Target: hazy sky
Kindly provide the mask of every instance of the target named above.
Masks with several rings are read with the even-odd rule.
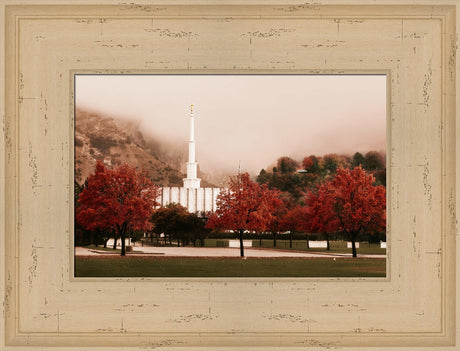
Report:
[[[139,121],[141,132],[182,145],[187,145],[189,126],[190,105],[193,104],[196,119],[197,161],[204,172],[222,168],[236,173],[240,162],[242,170],[254,174],[274,163],[280,156],[289,156],[300,160],[305,156],[313,154],[365,152],[371,150],[386,150],[386,77],[382,75],[227,75],[78,75],[76,79],[76,107],[86,108]]]

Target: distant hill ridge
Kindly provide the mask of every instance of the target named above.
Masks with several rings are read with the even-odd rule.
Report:
[[[141,170],[146,170],[153,182],[160,186],[182,186],[185,175],[180,170],[184,161],[186,143],[183,147],[170,147],[149,136],[145,136],[139,129],[136,122],[116,118],[97,112],[89,111],[77,108],[75,115],[75,180],[80,184],[84,183],[88,176],[93,173],[96,160],[100,159],[109,165],[115,165],[121,163],[126,163]],[[206,180],[202,180],[202,187],[213,187]]]

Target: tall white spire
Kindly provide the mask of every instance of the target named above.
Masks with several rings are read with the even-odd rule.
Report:
[[[184,184],[184,188],[200,188],[200,183],[201,179],[197,178],[197,163],[195,157],[195,125],[193,109],[193,105],[191,105],[190,116],[190,128],[189,151],[189,160],[187,163],[187,178],[183,179]]]

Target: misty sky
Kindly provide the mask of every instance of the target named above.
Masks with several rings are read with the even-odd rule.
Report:
[[[287,156],[300,160],[305,156],[314,154],[366,152],[370,150],[386,150],[386,76],[380,75],[174,75],[77,75],[76,80],[76,106],[112,115],[138,120],[142,133],[182,145],[187,145],[189,126],[190,105],[193,104],[196,119],[197,161],[204,172],[211,172],[216,168],[236,173],[241,162],[241,169],[255,175],[263,168],[274,164],[278,157]]]

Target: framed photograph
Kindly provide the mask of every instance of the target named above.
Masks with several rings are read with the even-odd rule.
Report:
[[[75,74],[75,160],[74,164],[75,182],[75,277],[386,277],[386,136],[387,78],[385,74],[362,75],[242,74],[103,75]]]
[[[458,1],[317,1],[311,4],[292,1],[192,1],[121,3],[113,1],[61,2],[6,0],[0,4],[0,16],[3,29],[0,44],[5,50],[0,59],[2,71],[0,92],[3,132],[0,136],[0,191],[2,195],[0,223],[0,286],[2,290],[2,314],[0,325],[0,346],[7,350],[41,349],[45,350],[86,349],[179,349],[195,350],[306,349],[399,349],[458,350],[459,343],[460,296],[457,223],[459,150],[456,141],[459,132],[457,106],[457,65]],[[79,77],[177,76],[192,77],[211,76],[219,77],[384,76],[385,85],[386,241],[384,277],[357,276],[136,276],[123,273],[111,276],[76,274],[75,200],[76,182],[81,174],[76,162],[86,139],[77,133],[76,97],[84,91],[77,87]],[[190,136],[183,187],[196,187],[200,179],[194,159],[194,138]],[[132,93],[128,83],[110,84],[90,95],[95,104],[124,84]],[[112,149],[113,145],[87,138],[95,153]],[[109,107],[122,114],[120,101],[131,99],[137,109],[136,96],[126,93]],[[353,117],[330,123],[348,133]],[[358,116],[370,98],[349,105]],[[290,93],[282,110],[294,111]],[[354,91],[351,84],[340,87],[344,96]],[[226,120],[217,113],[213,122],[217,127]],[[271,98],[268,92],[261,92],[260,103]],[[183,117],[187,118],[194,101],[189,101]],[[113,158],[102,159],[101,168],[110,164]],[[337,97],[325,104],[325,108],[339,102]],[[162,184],[163,189],[175,186],[173,182]],[[256,122],[256,112],[245,120]],[[329,82],[331,92],[340,86]],[[209,179],[208,188],[219,187]],[[194,106],[196,115],[205,107]],[[235,82],[229,88],[241,90]],[[97,130],[97,123],[86,126]],[[169,120],[159,120],[166,127]]]

